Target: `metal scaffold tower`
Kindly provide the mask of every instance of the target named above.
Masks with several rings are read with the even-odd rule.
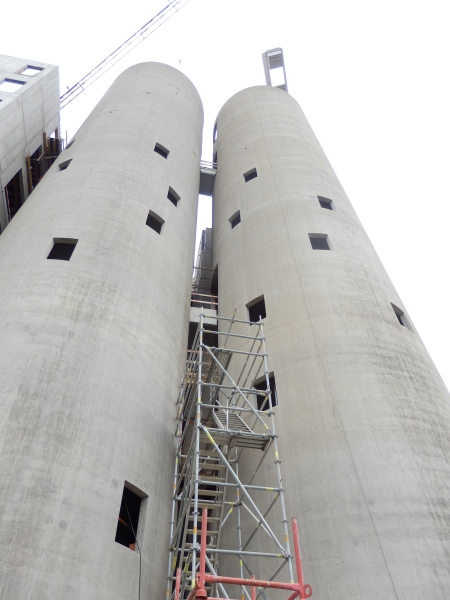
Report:
[[[285,589],[291,592],[290,598],[308,598],[311,594],[311,587],[303,583],[296,525],[293,524],[297,582],[294,583],[293,558],[290,547],[274,413],[275,397],[271,389],[262,320],[256,323],[217,316],[219,335],[205,324],[208,319],[202,311],[192,348],[188,352],[187,366],[177,403],[176,452],[174,476],[167,591],[167,599],[229,598],[230,585],[240,585],[240,599],[270,598],[271,589]],[[253,571],[258,560],[263,562],[268,577],[255,580]],[[289,583],[274,581],[284,572]],[[266,383],[256,389],[253,384],[258,378]],[[271,486],[267,485],[267,474],[273,478]],[[211,346],[211,339],[220,340]]]

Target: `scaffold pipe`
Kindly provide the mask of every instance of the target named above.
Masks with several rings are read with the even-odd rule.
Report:
[[[288,583],[266,580],[257,580],[253,574],[250,579],[209,574],[205,572],[207,529],[207,508],[203,508],[202,513],[202,525],[201,538],[200,561],[199,571],[196,576],[195,586],[189,595],[187,600],[201,599],[208,600],[221,600],[218,598],[208,597],[205,588],[206,584],[210,583],[215,584],[224,584],[250,587],[252,590],[252,600],[257,596],[253,591],[256,587],[292,591],[287,600],[293,600],[296,598],[303,600],[312,596],[312,590],[309,584],[304,584],[299,546],[298,529],[296,519],[292,518],[293,537],[297,571],[297,583],[292,582]]]

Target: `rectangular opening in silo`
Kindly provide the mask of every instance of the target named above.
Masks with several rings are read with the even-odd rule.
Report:
[[[167,197],[176,208],[177,206],[177,205],[180,199],[180,197],[175,191],[172,187],[169,187],[167,195]]]
[[[233,216],[229,219],[231,226],[232,230],[234,228],[241,222],[240,211],[237,211],[237,212],[233,214]]]
[[[253,387],[256,389],[264,392],[264,394],[256,395],[257,409],[262,411],[269,410],[270,406],[269,397],[267,392],[266,379],[264,375],[263,377],[259,378],[253,383]],[[269,383],[271,394],[272,407],[277,406],[278,402],[276,389],[276,385],[274,373],[269,373]]]
[[[149,211],[148,216],[146,221],[146,225],[155,231],[159,234],[161,234],[163,223],[164,225],[164,220],[158,215],[152,211]]]
[[[329,199],[324,197],[318,196],[317,197],[321,207],[329,210],[333,210],[332,204],[332,200]]]
[[[48,259],[69,261],[72,255],[77,244],[78,240],[74,239],[60,238],[54,238],[54,244],[47,258]]]
[[[154,151],[160,155],[164,158],[167,159],[169,152],[169,150],[165,148],[165,147],[158,143],[156,143],[154,149]]]
[[[264,295],[263,295],[256,298],[250,302],[246,305],[248,310],[249,318],[250,322],[257,322],[261,319],[264,319],[266,316],[266,311],[265,304]]]
[[[115,541],[120,544],[129,548],[134,551],[136,548],[136,542],[138,533],[139,519],[140,515],[142,498],[127,486],[126,482],[124,486],[117,527],[116,532]]]
[[[254,168],[243,174],[245,182],[247,182],[257,177],[257,172],[256,168]]]
[[[399,323],[404,327],[408,329],[413,330],[412,329],[409,323],[403,310],[398,307],[392,303],[391,304],[391,305]]]
[[[314,234],[310,233],[309,236],[312,249],[317,250],[330,250],[330,247],[328,242],[328,238],[327,234]]]
[[[72,159],[69,159],[64,161],[60,163],[59,164],[59,170],[62,171],[68,168],[69,164],[71,163]]]

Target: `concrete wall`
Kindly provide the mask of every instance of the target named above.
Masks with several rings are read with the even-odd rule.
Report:
[[[237,318],[247,318],[246,304],[263,294],[267,312],[265,327],[270,368],[275,374],[279,403],[276,414],[288,513],[299,518],[305,578],[313,587],[314,597],[324,600],[341,597],[367,599],[445,598],[450,588],[449,556],[450,550],[450,397],[413,325],[401,326],[390,303],[407,313],[298,104],[287,93],[267,86],[246,89],[232,97],[219,112],[214,150],[219,156],[213,199],[213,266],[218,262],[219,282],[219,314],[229,317],[237,306]],[[312,250],[309,233],[327,234],[331,250]],[[333,211],[320,207],[318,195],[332,200]],[[256,167],[258,177],[246,183],[242,174]],[[239,209],[242,222],[232,229],[229,219]],[[256,573],[263,578],[270,573]]]
[[[173,440],[175,402],[185,363],[199,180],[203,110],[197,91],[186,77],[171,67],[152,63],[133,66],[119,77],[75,136],[75,142],[63,153],[0,238],[0,507],[0,597],[23,599],[138,598],[140,554],[114,542],[124,482],[128,481],[148,496],[142,540],[141,598],[161,598],[165,593],[174,449]],[[71,238],[79,240],[70,261],[46,260],[55,238]],[[150,209],[165,221],[160,235],[145,224]],[[176,208],[167,198],[169,185],[181,196]],[[157,141],[170,151],[167,160],[153,151]],[[68,168],[61,172],[58,165],[71,158]]]
[[[26,156],[31,155],[43,144],[43,135],[44,131],[49,137],[59,126],[59,74],[58,67],[44,63],[4,55],[0,55],[0,83],[7,79],[11,79],[26,83],[14,92],[0,91],[0,233],[5,228],[9,221],[7,206],[4,188],[17,172],[22,169],[23,192],[25,200],[31,191],[28,186]],[[31,77],[20,73],[30,65],[43,69]]]

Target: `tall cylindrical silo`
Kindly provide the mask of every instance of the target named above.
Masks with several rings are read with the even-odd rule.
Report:
[[[174,405],[185,362],[199,179],[203,110],[199,95],[190,81],[173,67],[147,62],[128,69],[114,83],[0,239],[0,444],[1,454],[0,597],[22,599],[139,598],[156,598],[165,596],[173,452]],[[128,543],[126,529],[136,529],[137,544]]]
[[[349,597],[361,600],[433,597],[443,599],[450,588],[449,562],[450,544],[450,397],[404,307],[298,104],[288,93],[272,87],[254,87],[238,93],[225,104],[217,117],[215,149],[218,165],[213,198],[213,264],[218,266],[219,312],[228,317],[237,307],[237,319],[263,315],[270,369],[274,373],[278,402],[275,410],[288,512],[299,518],[305,575],[318,599]]]

